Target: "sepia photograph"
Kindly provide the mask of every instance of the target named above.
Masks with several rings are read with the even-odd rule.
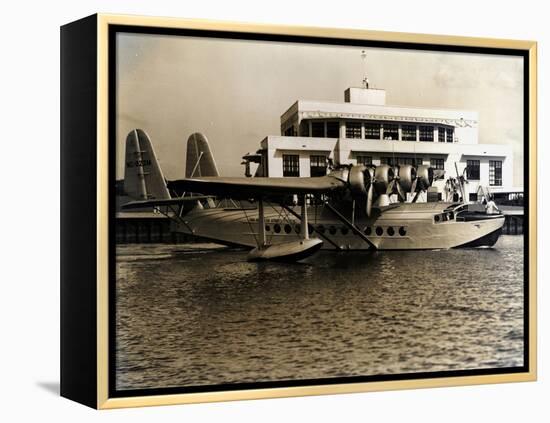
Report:
[[[392,43],[229,34],[194,31],[168,33],[120,29],[114,36],[113,125],[112,207],[113,273],[111,280],[110,393],[124,395],[167,389],[179,392],[295,386],[523,372],[528,370],[525,216],[527,212],[526,57],[514,50],[452,48]]]

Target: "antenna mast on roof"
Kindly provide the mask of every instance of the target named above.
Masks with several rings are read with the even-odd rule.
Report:
[[[367,55],[365,50],[362,50],[361,55],[361,57],[363,61],[364,73],[363,84],[363,88],[368,89],[369,87],[369,81],[367,76],[366,67],[366,59]]]

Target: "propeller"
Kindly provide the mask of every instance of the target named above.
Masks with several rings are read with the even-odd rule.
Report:
[[[375,169],[371,167],[367,167],[366,171],[369,175],[369,182],[367,191],[366,208],[366,213],[369,218],[372,214],[372,207],[374,192],[374,188],[376,180],[375,175]]]
[[[372,204],[374,193],[374,188],[376,181],[374,168],[361,165],[352,166],[349,171],[348,179],[351,192],[353,198],[365,203],[366,211],[367,215],[370,216],[372,209]]]
[[[381,205],[389,203],[388,188],[395,179],[394,168],[386,164],[382,164],[372,169],[373,175],[372,181],[373,191],[371,199],[371,204],[374,199],[375,195],[377,198],[377,200]]]
[[[413,174],[416,175],[416,171],[414,169],[411,165],[405,165],[401,166],[393,166],[394,178],[388,185],[386,193],[387,195],[397,194],[400,201],[405,202],[406,200],[406,195],[405,190],[412,184]],[[404,190],[403,185],[407,186]]]
[[[434,180],[441,178],[440,173],[436,173],[432,167],[422,165],[417,168],[411,165],[403,165],[394,167],[385,164],[377,166],[369,166],[359,165],[348,167],[349,171],[348,178],[350,191],[353,199],[364,205],[367,216],[371,217],[372,213],[374,198],[378,198],[382,205],[385,199],[389,201],[388,195],[398,194],[400,201],[406,201],[406,192],[416,193],[413,202],[415,202],[421,192],[427,190]]]
[[[421,192],[427,190],[432,184],[434,180],[434,170],[432,167],[425,165],[419,165],[416,169],[416,174],[413,182],[411,186],[410,194],[416,193],[412,201],[413,203],[416,202]]]

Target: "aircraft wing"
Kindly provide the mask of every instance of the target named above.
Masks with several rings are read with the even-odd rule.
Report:
[[[121,208],[126,210],[131,209],[136,209],[155,206],[156,207],[163,206],[180,205],[186,202],[192,202],[205,199],[212,198],[212,196],[206,195],[194,195],[196,196],[179,197],[167,199],[156,199],[146,200],[132,201],[121,206]]]
[[[346,188],[347,183],[333,176],[327,176],[318,177],[225,177],[212,177],[194,178],[172,181],[168,183],[168,188],[180,192],[197,192],[228,198],[245,199],[263,197],[273,197],[297,194],[325,194]]]

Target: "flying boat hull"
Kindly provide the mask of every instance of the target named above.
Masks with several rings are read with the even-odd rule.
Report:
[[[364,217],[357,219],[354,223],[366,236],[371,243],[379,250],[416,250],[462,248],[469,248],[494,245],[498,239],[504,223],[504,215],[489,215],[484,213],[456,215],[448,211],[452,204],[448,203],[406,203],[389,206],[375,217],[370,218]],[[183,222],[173,224],[173,230],[227,244],[255,248],[258,244],[258,211],[252,208],[246,209],[232,209],[215,208],[193,210],[183,218]],[[325,210],[315,207],[309,207],[311,237],[330,241],[323,243],[322,249],[363,250],[372,249],[372,246],[355,234],[338,219]],[[265,207],[265,223],[266,237],[269,244],[276,245],[300,240],[300,220],[287,213],[280,207]]]

